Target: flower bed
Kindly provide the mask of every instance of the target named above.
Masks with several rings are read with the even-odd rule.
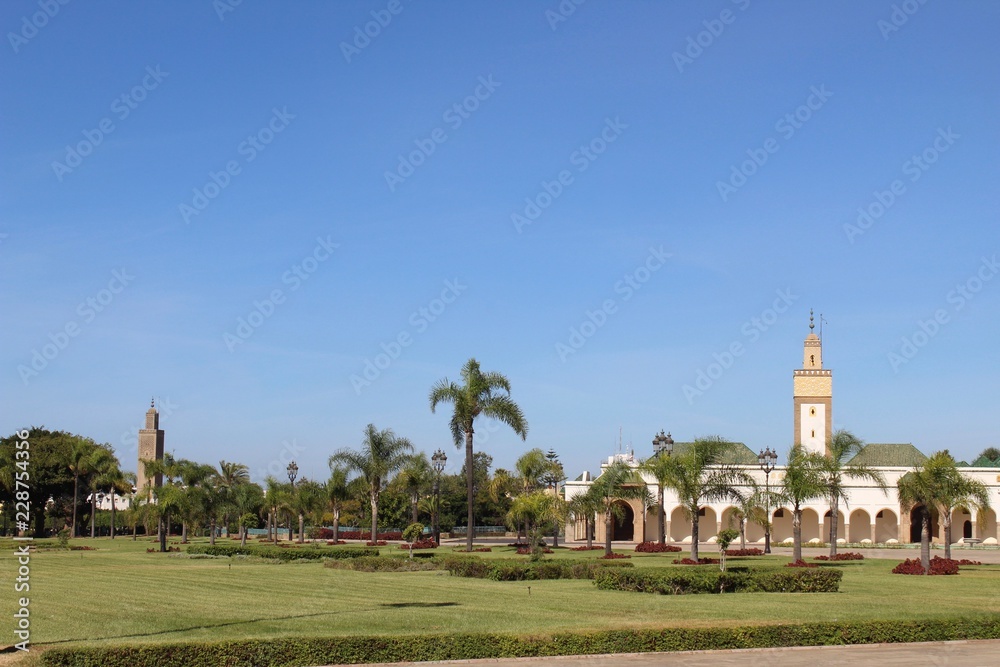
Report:
[[[592,546],[588,547],[584,545],[584,546],[570,548],[571,551],[584,551],[599,550],[603,550],[603,547],[599,546]]]
[[[758,548],[749,548],[747,549],[727,549],[725,553],[728,556],[734,556],[738,557],[747,556],[759,556],[764,555],[764,551]]]
[[[811,568],[817,568],[819,564],[806,562],[800,559],[786,564],[786,567]]]
[[[921,563],[919,558],[913,559],[906,559],[891,571],[895,574],[903,574],[922,575],[926,574],[935,575],[955,575],[959,573],[959,567],[960,561],[934,556],[930,562],[930,571],[927,573]]]
[[[609,569],[595,571],[593,577],[595,585],[600,589],[675,595],[684,594],[709,594],[751,592],[759,593],[776,592],[838,592],[843,573],[839,570],[829,568],[810,570],[785,570],[773,568],[754,570],[720,572],[716,569],[651,568],[620,570]]]
[[[379,540],[377,541],[370,541],[366,542],[366,546],[370,547],[381,546],[387,546],[387,541],[385,540]]]
[[[336,544],[341,545],[345,544],[347,543],[343,540],[339,540],[335,542],[331,539],[330,539],[326,541],[326,545],[332,546]]]
[[[339,538],[347,540],[362,540],[371,541],[371,535],[370,531],[339,531]],[[399,531],[377,533],[377,540],[402,540],[402,533]]]
[[[682,549],[676,546],[661,544],[657,542],[644,542],[637,544],[635,551],[641,553],[653,553],[676,552],[680,552]]]
[[[632,557],[627,554],[621,554],[612,552],[612,553],[601,556],[600,558],[605,560],[624,559],[628,559]]]
[[[516,553],[519,555],[531,555],[533,552],[532,548],[526,546],[524,547],[518,547]],[[546,548],[542,548],[542,553],[549,554],[553,553],[552,549]]]
[[[412,544],[412,549],[435,549],[439,546],[432,540],[423,540],[417,541]],[[399,544],[399,548],[403,550],[410,550],[410,543]]]
[[[674,559],[672,564],[692,565],[719,564],[719,559],[713,558],[700,558],[696,561],[690,558],[685,558],[681,559]]]
[[[854,552],[845,552],[843,553],[838,553],[831,557],[831,556],[820,555],[813,558],[814,560],[827,561],[841,561],[864,560],[864,556],[862,554]]]

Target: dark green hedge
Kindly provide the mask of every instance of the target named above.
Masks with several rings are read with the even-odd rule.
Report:
[[[730,571],[706,571],[701,569],[661,568],[644,568],[639,570],[602,569],[593,575],[595,585],[600,589],[663,594],[693,594],[739,592],[838,592],[843,572],[839,570],[824,568],[792,568]]]
[[[608,569],[633,568],[632,563],[616,561],[587,561],[583,562],[551,561],[528,562],[517,560],[508,560],[500,559],[492,560],[464,557],[448,557],[443,560],[443,566],[454,576],[491,579],[498,581],[517,581],[551,579],[592,579],[596,571]]]
[[[643,652],[940,641],[1000,638],[1000,619],[993,617],[973,619],[956,618],[921,621],[879,621],[709,628],[671,628],[558,634],[546,637],[524,637],[495,634],[450,634],[380,637],[311,638],[78,648],[54,648],[43,653],[41,663],[48,667],[234,667],[294,667],[312,665],[570,655]]]
[[[316,560],[327,558],[337,559],[362,557],[367,556],[378,556],[379,552],[377,548],[355,547],[335,548],[331,549],[321,548],[285,548],[273,546],[248,544],[244,546],[228,544],[219,544],[215,545],[192,545],[187,548],[187,554],[204,554],[218,556],[250,556],[288,561],[301,559]]]

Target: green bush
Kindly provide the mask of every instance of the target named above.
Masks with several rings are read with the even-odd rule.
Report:
[[[442,560],[443,567],[455,576],[490,579],[498,581],[517,581],[551,579],[592,579],[597,571],[612,568],[616,569],[633,567],[632,563],[596,561],[570,563],[557,561],[526,562],[519,560],[488,560],[465,557],[448,557]]]
[[[192,545],[187,548],[187,554],[204,554],[216,556],[249,556],[286,561],[302,559],[319,560],[326,558],[339,559],[369,556],[379,556],[378,548],[352,547],[332,549],[310,548],[285,548],[268,545],[261,545],[249,544],[242,546],[235,544],[218,544],[214,545]]]
[[[869,621],[706,628],[676,628],[618,630],[525,637],[499,634],[450,634],[365,637],[299,638],[214,642],[53,648],[41,654],[41,664],[47,667],[213,667],[224,664],[230,667],[291,667],[311,665],[444,660],[671,651],[942,641],[1000,638],[1000,619],[993,616],[984,618],[960,618],[919,621]]]
[[[441,565],[437,562],[425,560],[416,561],[404,558],[377,556],[361,556],[356,558],[333,560],[329,560],[324,563],[324,567],[336,569],[343,569],[367,572],[403,571],[420,571],[441,569]]]
[[[726,572],[671,568],[645,568],[640,570],[604,570],[595,572],[593,577],[595,585],[602,590],[615,590],[673,595],[686,594],[705,594],[735,592],[837,592],[843,574],[840,570],[824,569],[797,569],[733,570]]]

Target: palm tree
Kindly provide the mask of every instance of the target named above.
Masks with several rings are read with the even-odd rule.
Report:
[[[250,482],[249,468],[244,464],[220,460],[216,475],[217,479],[216,483],[221,496],[221,500],[227,508],[230,504],[228,502],[233,490],[236,486]],[[224,512],[222,518],[224,524],[228,526],[229,521],[228,512]]]
[[[834,432],[827,446],[827,452],[824,458],[823,475],[826,488],[826,494],[830,502],[830,512],[831,516],[829,538],[831,557],[836,555],[839,518],[839,505],[841,501],[848,507],[847,486],[844,481],[845,477],[874,482],[884,493],[888,488],[883,474],[877,469],[862,463],[854,463],[848,462],[864,450],[865,444],[850,432],[842,428]]]
[[[93,442],[85,439],[77,439],[72,444],[68,452],[67,465],[69,469],[73,474],[74,482],[72,517],[72,526],[71,537],[78,537],[77,518],[77,512],[79,503],[78,496],[79,481],[81,476],[89,475],[90,471],[91,456],[95,446]]]
[[[276,544],[278,540],[278,508],[282,501],[282,497],[284,493],[284,484],[273,476],[268,476],[265,481],[266,487],[266,498],[268,510],[268,539],[272,540],[272,527],[273,529],[273,542]]]
[[[408,459],[408,454],[413,451],[413,446],[408,439],[396,436],[391,429],[377,430],[373,424],[368,424],[365,430],[361,450],[341,449],[330,457],[329,462],[331,468],[338,464],[342,464],[349,470],[357,470],[367,483],[369,499],[372,514],[371,523],[372,541],[377,541],[378,506],[380,494],[389,477],[405,465]]]
[[[560,497],[544,491],[536,491],[524,494],[515,498],[506,516],[507,523],[512,527],[523,524],[528,527],[526,531],[531,547],[533,560],[540,559],[542,555],[541,544],[544,530],[547,526],[564,520],[566,515],[566,504]]]
[[[238,524],[241,540],[241,546],[245,546],[247,538],[247,530],[252,522],[256,526],[258,512],[264,503],[264,496],[263,491],[259,485],[250,483],[235,485],[232,497],[233,506],[238,516]]]
[[[398,483],[402,485],[410,499],[411,509],[411,523],[417,523],[419,519],[419,502],[421,494],[432,483],[434,474],[425,452],[419,452],[409,458],[397,477]]]
[[[657,455],[647,459],[640,464],[640,470],[652,476],[657,481],[657,494],[656,503],[658,507],[658,518],[659,544],[665,545],[666,541],[664,494],[664,489],[670,474],[671,466],[669,462],[670,456]]]
[[[827,487],[824,482],[825,456],[807,451],[800,445],[795,445],[790,452],[782,481],[781,490],[774,492],[774,498],[778,501],[770,507],[788,504],[792,506],[793,514],[793,561],[802,560],[801,529],[802,505],[811,499],[821,497],[827,493]]]
[[[296,492],[293,498],[293,506],[298,518],[299,525],[298,532],[298,543],[304,543],[304,527],[306,515],[311,515],[325,505],[325,490],[322,485],[312,480],[303,479],[296,483]]]
[[[687,450],[662,459],[664,485],[676,492],[685,516],[692,521],[691,546],[691,558],[697,561],[699,557],[699,513],[702,503],[724,500],[737,500],[740,495],[738,486],[752,486],[755,482],[750,475],[735,466],[723,463],[724,456],[732,450],[733,444],[717,436],[695,439]]]
[[[127,493],[131,491],[132,485],[136,477],[134,473],[121,471],[117,459],[113,459],[104,468],[96,473],[95,486],[100,489],[107,489],[111,502],[111,515],[110,538],[114,539],[115,535],[116,507],[116,496],[118,492]]]
[[[574,496],[569,503],[569,508],[573,515],[577,517],[583,516],[585,523],[585,530],[588,550],[593,546],[593,535],[596,522],[596,515],[603,507],[599,494],[594,489],[592,484],[585,493]]]
[[[989,493],[988,487],[981,481],[967,477],[961,474],[957,467],[950,467],[945,477],[938,500],[943,522],[945,558],[951,559],[952,529],[952,511],[961,506],[967,508],[977,515],[977,520],[980,528],[985,528],[985,512],[990,508]]]
[[[450,423],[451,433],[456,446],[461,447],[464,438],[467,494],[467,522],[466,551],[472,551],[474,535],[474,460],[473,455],[474,421],[481,415],[498,421],[511,427],[517,435],[526,440],[528,425],[520,408],[510,397],[510,383],[507,377],[497,372],[482,372],[477,361],[471,357],[461,369],[463,384],[459,385],[444,378],[432,387],[429,397],[431,412],[435,412],[437,406],[442,403],[451,403],[454,409]]]
[[[182,544],[188,544],[188,526],[197,521],[200,515],[204,514],[204,509],[202,505],[203,495],[202,486],[211,483],[217,471],[210,465],[196,463],[182,458],[177,463],[177,474],[180,479],[181,487],[183,491],[181,512],[182,526]]]
[[[605,556],[611,555],[612,549],[613,518],[623,519],[625,514],[619,501],[641,500],[647,492],[645,485],[641,478],[626,462],[616,461],[604,470],[602,474],[595,480],[588,491],[594,493],[599,509],[605,515]]]
[[[113,469],[119,467],[119,462],[108,446],[95,446],[92,451],[87,464],[90,470],[91,507],[90,526],[90,537],[94,538],[96,534],[96,525],[97,497],[101,487],[103,475],[113,475]]]
[[[764,528],[768,527],[769,519],[766,508],[774,505],[773,491],[770,499],[765,495],[767,491],[760,489],[755,483],[749,493],[742,493],[734,500],[735,510],[734,515],[738,523],[738,530],[740,538],[741,549],[746,549],[746,527],[748,522],[758,525]]]
[[[344,503],[351,498],[348,487],[348,475],[347,470],[341,467],[335,466],[331,468],[331,475],[326,484],[326,491],[328,504],[333,514],[333,540],[335,544],[339,539],[339,534],[340,516]]]

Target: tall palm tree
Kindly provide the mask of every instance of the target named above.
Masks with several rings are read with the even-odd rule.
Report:
[[[802,505],[812,499],[821,497],[827,493],[827,487],[824,480],[825,456],[807,451],[800,445],[794,445],[789,454],[780,491],[774,491],[776,503],[771,505],[772,508],[787,503],[792,506],[793,516],[793,561],[802,560],[801,529]]]
[[[506,516],[507,524],[513,526],[524,524],[528,527],[526,531],[531,547],[533,560],[540,559],[542,555],[541,544],[544,530],[547,526],[564,520],[566,515],[566,503],[556,495],[542,491],[535,491],[517,496]]]
[[[883,474],[877,469],[862,463],[848,462],[864,450],[865,444],[848,430],[838,429],[833,434],[827,446],[827,452],[824,458],[823,475],[826,488],[826,494],[829,500],[831,517],[829,539],[831,557],[836,555],[837,547],[839,516],[839,505],[841,501],[848,507],[848,494],[845,478],[874,482],[884,493],[888,488]]]
[[[666,542],[664,492],[672,467],[669,461],[670,456],[657,455],[649,458],[640,463],[640,470],[652,476],[657,481],[657,492],[656,503],[658,507],[658,519],[659,543],[664,546]]]
[[[133,473],[121,471],[117,459],[111,459],[105,467],[95,473],[95,486],[103,491],[106,489],[111,502],[111,515],[110,538],[115,539],[116,503],[116,497],[119,492],[123,494],[130,492],[135,477]]]
[[[981,481],[967,477],[960,472],[956,465],[947,466],[938,496],[938,504],[941,514],[944,533],[944,542],[945,558],[951,559],[952,529],[952,513],[958,507],[965,507],[976,514],[980,528],[984,528],[986,524],[985,511],[990,509],[989,492],[988,487]]]
[[[741,469],[723,462],[726,455],[733,449],[733,444],[717,436],[696,439],[687,450],[662,459],[664,485],[675,491],[685,515],[692,522],[691,545],[691,558],[697,561],[699,557],[699,513],[703,502],[739,499],[739,486],[752,486],[755,482],[750,475]]]
[[[259,485],[252,483],[244,483],[235,486],[232,496],[232,503],[238,517],[238,524],[241,540],[241,546],[245,546],[248,532],[248,527],[252,524],[257,525],[257,516],[264,503],[264,496],[263,491]]]
[[[434,474],[425,452],[419,452],[409,458],[397,477],[397,481],[404,489],[410,500],[411,508],[411,523],[417,523],[419,519],[419,501],[421,495],[433,481]]]
[[[327,503],[333,514],[333,539],[335,544],[339,539],[339,529],[341,512],[345,502],[349,500],[351,496],[348,487],[348,472],[344,467],[334,466],[331,469],[331,475],[326,484]]]
[[[625,513],[619,501],[641,500],[648,492],[642,479],[628,464],[621,461],[616,461],[604,470],[600,476],[593,482],[588,492],[594,492],[600,512],[604,514],[605,520],[605,556],[611,555],[612,551],[613,518],[624,519]]]
[[[227,509],[232,504],[228,502],[235,487],[241,484],[249,483],[250,479],[249,468],[244,464],[220,460],[219,465],[216,471],[217,480],[216,484],[223,503]],[[228,512],[224,511],[222,519],[224,524],[228,526],[229,521]]]
[[[71,537],[78,537],[77,512],[79,503],[78,495],[80,477],[89,475],[91,470],[90,463],[95,444],[91,441],[83,439],[76,439],[68,451],[68,457],[66,463],[69,469],[73,473],[74,485],[72,516],[72,526]]]
[[[372,514],[371,523],[372,541],[377,541],[377,533],[378,507],[380,494],[385,484],[391,476],[406,464],[409,453],[413,451],[413,447],[409,440],[395,435],[391,429],[378,430],[373,424],[368,424],[365,430],[361,450],[341,449],[330,457],[329,462],[331,468],[341,463],[349,470],[357,470],[367,483],[369,499]]]
[[[304,530],[306,517],[311,515],[325,505],[325,489],[315,481],[308,479],[302,479],[296,483],[296,492],[293,497],[293,507],[298,519],[298,543],[304,543]]]
[[[595,490],[592,484],[585,493],[579,494],[573,497],[569,503],[569,510],[576,517],[583,517],[585,522],[585,530],[587,546],[589,550],[593,545],[593,537],[596,521],[596,515],[603,507],[599,493],[600,489]]]
[[[735,509],[734,516],[738,523],[737,529],[740,536],[741,549],[746,549],[746,527],[748,523],[756,524],[764,528],[768,527],[769,520],[766,507],[774,506],[774,494],[768,497],[767,492],[754,484],[748,492],[741,492],[734,501]]]
[[[281,504],[285,485],[273,476],[268,476],[265,481],[266,495],[266,499],[268,510],[268,539],[272,540],[272,527],[273,529],[273,542],[276,544],[278,540],[278,508]]]
[[[188,544],[188,527],[204,514],[204,509],[201,502],[204,498],[203,486],[211,483],[217,471],[211,465],[201,464],[181,458],[177,463],[177,473],[181,483],[182,495],[182,505],[180,514],[182,521],[182,544]]]
[[[98,445],[92,450],[88,464],[90,471],[89,480],[91,504],[90,527],[90,537],[94,538],[96,534],[96,525],[97,497],[102,485],[102,475],[113,475],[113,469],[118,467],[119,463],[109,446],[102,446]]]
[[[473,455],[474,421],[481,415],[496,420],[509,426],[525,441],[529,426],[520,408],[510,397],[510,383],[507,377],[497,372],[482,372],[476,359],[470,358],[461,369],[462,385],[451,382],[445,377],[432,387],[429,397],[432,414],[440,403],[449,403],[453,405],[453,413],[450,422],[450,429],[455,445],[460,448],[464,439],[467,494],[467,523],[466,550],[471,551],[473,546],[475,520],[474,515],[474,459]]]

